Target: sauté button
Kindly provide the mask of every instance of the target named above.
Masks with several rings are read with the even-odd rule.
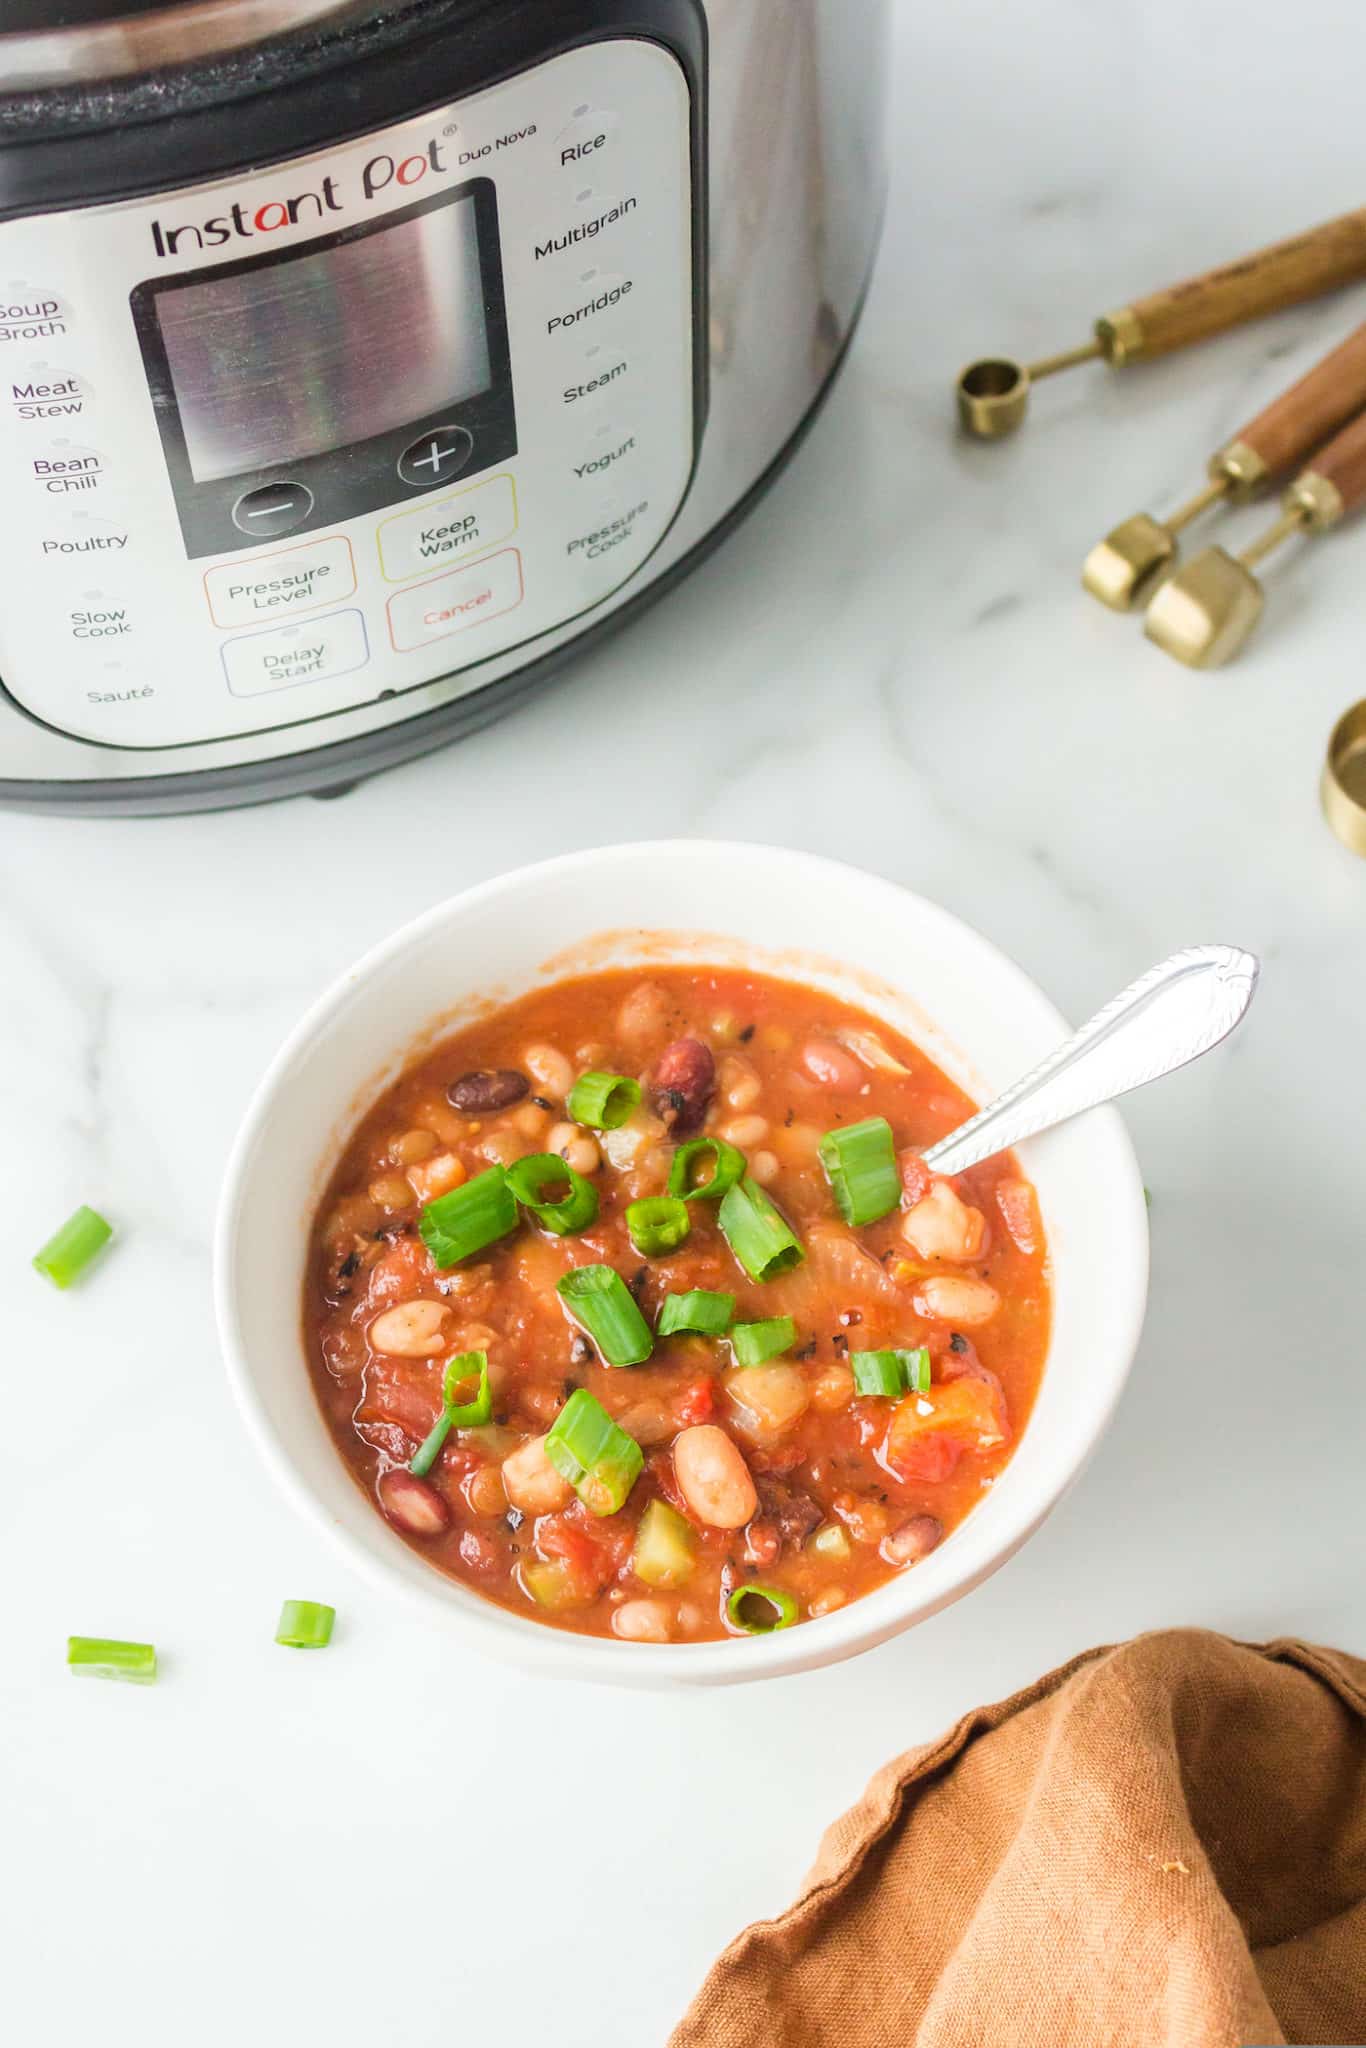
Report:
[[[312,492],[303,484],[293,481],[283,481],[256,487],[241,496],[233,506],[231,518],[240,531],[256,538],[270,538],[298,527],[311,512],[314,501]]]
[[[235,638],[224,643],[221,650],[229,691],[240,697],[249,697],[312,681],[334,679],[364,666],[370,655],[362,612],[350,609],[306,624],[301,622]]]
[[[502,474],[381,522],[377,534],[383,576],[390,582],[401,582],[425,570],[430,572],[459,557],[473,557],[514,533],[519,519],[512,476]]]
[[[460,473],[468,463],[473,447],[473,436],[460,426],[440,426],[430,430],[411,443],[398,458],[397,469],[402,481],[415,488],[429,488]]]
[[[449,635],[456,634],[517,607],[523,599],[522,561],[518,550],[511,547],[474,564],[410,587],[390,598],[387,608],[391,641],[397,651],[415,651]]]

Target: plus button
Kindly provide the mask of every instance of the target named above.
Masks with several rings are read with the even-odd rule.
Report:
[[[473,446],[473,438],[467,430],[458,426],[440,426],[428,431],[406,447],[397,462],[398,473],[403,482],[420,489],[429,488],[460,472],[467,465]]]

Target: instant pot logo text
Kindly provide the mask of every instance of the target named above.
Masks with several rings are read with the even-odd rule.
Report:
[[[432,138],[421,150],[404,157],[379,152],[362,165],[352,190],[330,172],[314,187],[245,204],[235,201],[220,213],[197,222],[171,224],[155,218],[150,225],[157,256],[163,259],[220,246],[233,240],[265,238],[282,229],[346,211],[351,203],[369,204],[386,191],[412,190],[430,179],[523,138],[529,129],[491,144],[457,152],[446,138]]]

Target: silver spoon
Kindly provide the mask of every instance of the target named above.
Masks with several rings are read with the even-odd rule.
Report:
[[[1211,945],[1180,950],[1126,988],[1044,1061],[960,1127],[924,1153],[924,1164],[949,1177],[1085,1110],[1107,1102],[1189,1063],[1226,1038],[1246,1014],[1257,985],[1261,965],[1255,955],[1231,946]]]

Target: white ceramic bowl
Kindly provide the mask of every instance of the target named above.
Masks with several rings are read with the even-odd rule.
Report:
[[[431,1568],[393,1532],[349,1476],[324,1426],[301,1351],[301,1293],[310,1215],[356,1116],[421,1048],[472,1008],[593,967],[660,961],[740,964],[805,981],[857,1002],[905,1032],[982,1102],[1054,1048],[1069,1027],[1026,975],[985,939],[940,908],[879,878],[822,858],[757,845],[683,841],[609,847],[525,868],[470,890],[422,916],[367,955],[316,1003],[274,1060],[249,1109],[228,1166],[216,1238],[216,1296],[222,1343],[238,1403],[267,1462],[292,1500],[330,1530],[350,1560],[382,1588],[408,1596],[463,1643],[549,1673],[624,1683],[725,1683],[823,1666],[880,1642],[968,1592],[1019,1548],[1079,1472],[1114,1409],[1138,1342],[1147,1288],[1147,1225],[1141,1182],[1126,1131],[1114,1109],[1097,1110],[1023,1148],[1051,1244],[1055,1315],[1050,1352],[1035,1411],[1009,1465],[981,1504],[924,1563],[840,1611],[771,1636],[667,1647],[571,1635],[493,1605]]]

